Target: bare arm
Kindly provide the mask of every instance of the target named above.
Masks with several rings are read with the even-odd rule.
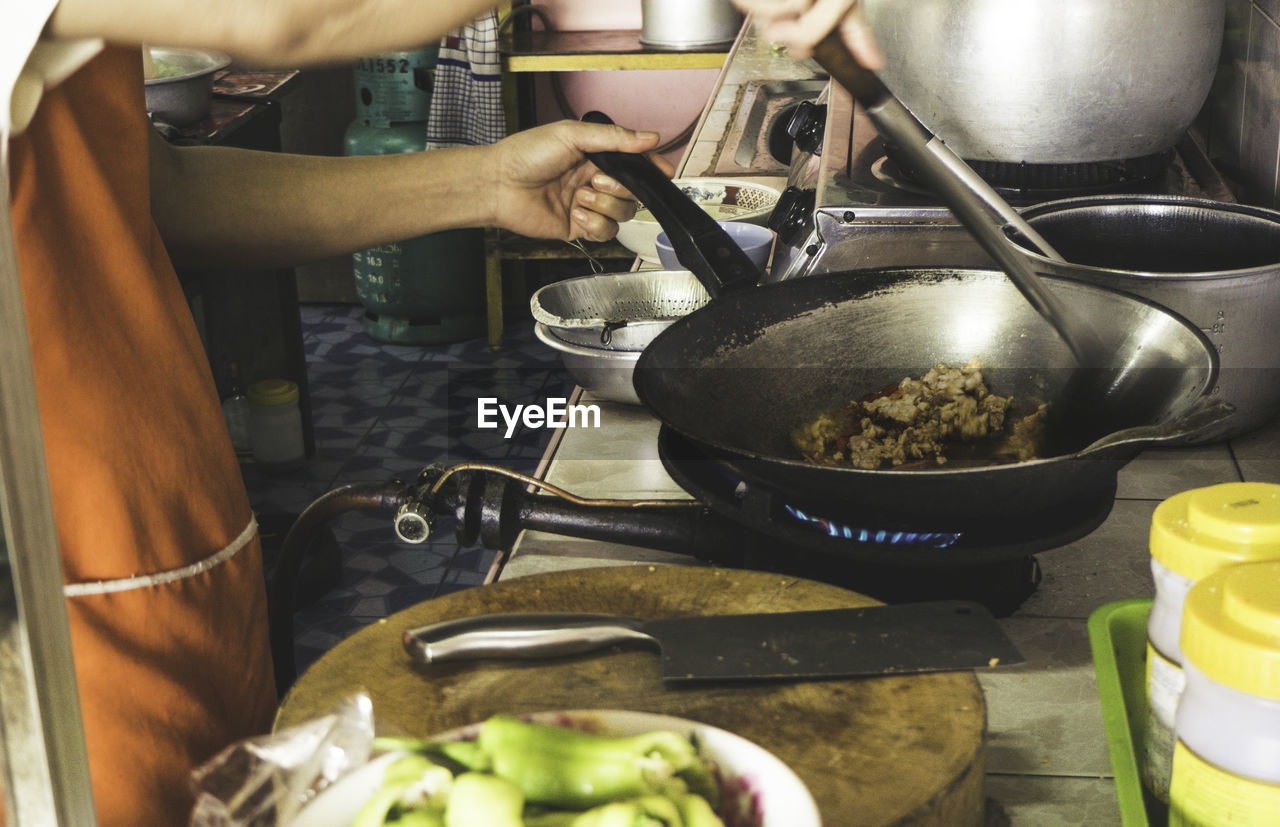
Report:
[[[765,37],[786,46],[794,57],[801,59],[809,57],[814,46],[831,32],[838,29],[845,44],[857,62],[866,68],[875,71],[884,67],[885,59],[864,16],[860,0],[732,0],[740,9],[751,14],[754,21],[761,26]]]
[[[517,133],[495,145],[392,155],[347,157],[289,155],[221,147],[174,147],[155,135],[152,140],[152,212],[174,262],[194,266],[273,267],[291,265],[442,230],[462,227],[499,226],[533,237],[603,240],[615,235],[618,222],[632,217],[635,207],[627,191],[587,162],[584,152],[605,149],[639,153],[654,148],[658,135],[608,126],[565,121]]]
[[[496,4],[496,0],[204,0],[61,0],[49,23],[49,34],[59,38],[96,37],[119,43],[143,43],[221,49],[240,59],[260,65],[295,66],[347,60],[382,51],[407,50],[438,40],[447,31],[470,21]]]

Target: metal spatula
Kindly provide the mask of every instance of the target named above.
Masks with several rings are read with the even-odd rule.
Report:
[[[1031,304],[1057,330],[1081,366],[1092,368],[1108,365],[1113,351],[1089,322],[1069,308],[1050,291],[1005,232],[1006,225],[1024,237],[1048,258],[1063,259],[1003,198],[923,125],[892,93],[874,73],[859,65],[834,31],[814,48],[814,59],[862,105],[882,136],[908,159],[923,182],[933,190],[986,251],[1008,275]]]

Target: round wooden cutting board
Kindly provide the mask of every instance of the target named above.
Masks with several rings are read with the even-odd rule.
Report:
[[[304,673],[282,701],[275,724],[278,730],[331,712],[339,701],[361,690],[370,696],[380,733],[425,736],[485,719],[494,713],[593,708],[638,710],[684,717],[732,731],[765,747],[793,768],[813,793],[828,827],[899,824],[978,825],[983,817],[985,701],[975,674],[960,672],[782,683],[723,682],[674,687],[662,684],[656,652],[617,648],[590,655],[543,660],[424,665],[414,663],[400,646],[404,629],[447,619],[493,612],[579,611],[649,618],[813,610],[873,605],[877,602],[857,593],[806,579],[742,570],[676,566],[622,566],[535,575],[468,589],[413,606],[356,633],[324,655]]]

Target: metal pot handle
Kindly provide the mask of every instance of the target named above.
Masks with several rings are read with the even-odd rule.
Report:
[[[712,298],[725,292],[755,285],[760,279],[760,272],[746,255],[709,214],[690,199],[647,157],[640,154],[612,151],[588,152],[587,158],[602,171],[627,187],[654,216],[667,234],[679,261],[697,277]],[[614,124],[608,115],[592,110],[581,117],[585,123]]]

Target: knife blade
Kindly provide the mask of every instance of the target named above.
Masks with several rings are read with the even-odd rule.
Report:
[[[932,601],[858,608],[774,613],[647,619],[583,613],[500,613],[452,619],[404,631],[402,645],[414,660],[429,664],[492,658],[541,658],[585,654],[618,645],[636,645],[659,649],[662,679],[669,681],[787,679],[883,675],[972,669],[1023,662],[1021,655],[985,606],[967,601]]]

